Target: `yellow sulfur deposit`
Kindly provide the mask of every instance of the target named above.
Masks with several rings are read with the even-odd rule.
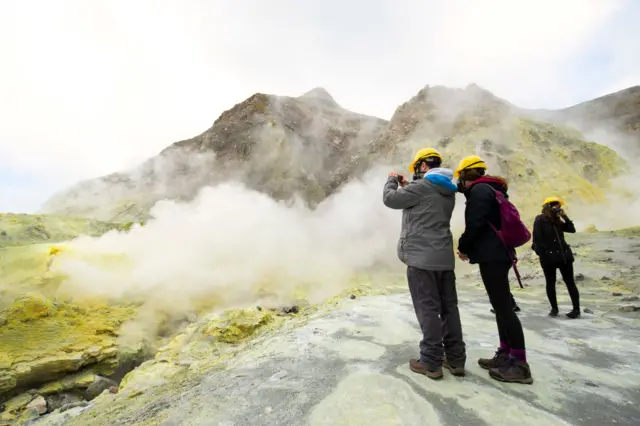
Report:
[[[204,334],[209,336],[216,337],[219,341],[227,343],[236,343],[252,335],[258,329],[272,322],[274,316],[272,312],[253,309],[238,309],[225,312],[217,318],[211,320],[204,330]]]
[[[135,311],[132,307],[81,306],[68,303],[57,303],[36,292],[30,292],[18,298],[2,313],[5,323],[0,329],[0,344],[2,351],[0,358],[0,393],[8,391],[16,387],[30,386],[56,379],[66,374],[76,372],[85,366],[99,364],[107,371],[113,370],[117,363],[117,331],[121,323],[132,317]]]

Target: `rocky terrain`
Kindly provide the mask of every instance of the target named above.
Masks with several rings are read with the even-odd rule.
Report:
[[[74,238],[80,235],[99,236],[110,230],[118,229],[125,230],[129,229],[133,223],[113,223],[98,221],[86,218],[69,216],[39,215],[0,213],[0,248],[17,245],[32,244],[46,242],[59,242]]]
[[[610,191],[608,180],[625,172],[627,168],[626,161],[607,147],[588,141],[576,130],[533,119],[529,113],[472,84],[464,89],[451,89],[439,86],[427,87],[397,109],[389,124],[368,147],[340,172],[345,176],[359,173],[380,162],[404,165],[418,148],[432,145],[447,157],[446,166],[455,167],[459,159],[469,154],[479,154],[489,164],[490,172],[507,178],[511,184],[510,195],[528,221],[537,213],[543,194],[553,193],[569,201],[584,203],[602,203],[605,199],[605,191]]]
[[[135,169],[83,182],[55,196],[44,204],[41,212],[88,217],[109,221],[137,221],[145,218],[150,208],[157,200],[166,199],[191,200],[203,186],[230,180],[238,180],[277,199],[290,199],[295,194],[312,203],[322,200],[330,193],[335,183],[332,171],[341,168],[387,124],[385,120],[355,113],[340,107],[324,89],[317,88],[297,98],[260,94],[256,94],[222,114],[207,131],[193,138],[175,143]]]
[[[628,170],[625,161],[605,146],[589,141],[577,130],[558,124],[569,120],[552,119],[546,114],[521,109],[475,85],[462,89],[427,86],[397,109],[390,122],[354,113],[341,108],[325,90],[317,89],[297,98],[256,94],[222,114],[210,129],[193,138],[175,143],[134,170],[87,181],[55,195],[42,208],[43,213],[80,216],[109,221],[134,221],[144,219],[155,202],[163,198],[189,200],[204,186],[231,179],[238,180],[277,199],[289,200],[296,195],[313,205],[327,197],[348,180],[357,177],[376,164],[387,164],[405,171],[407,163],[417,149],[426,146],[437,147],[447,158],[446,165],[453,167],[462,156],[474,153],[484,155],[495,173],[503,174],[512,182],[513,194],[520,203],[533,202],[526,210],[539,202],[529,194],[552,192],[569,200],[587,203],[603,202],[608,180]],[[554,117],[568,117],[567,112],[559,112]]]
[[[474,363],[478,357],[491,354],[496,344],[495,324],[476,268],[461,264],[458,268],[460,303],[469,359],[467,376],[459,379],[447,374],[441,383],[410,372],[406,362],[416,354],[419,332],[402,275],[391,275],[366,291],[369,295],[347,293],[318,306],[293,313],[277,315],[254,308],[244,312],[242,321],[226,329],[220,327],[220,316],[203,317],[172,339],[155,357],[125,377],[116,393],[105,388],[100,396],[91,401],[62,408],[34,423],[41,425],[183,424],[194,425],[289,424],[293,425],[382,424],[414,425],[437,424],[508,425],[516,419],[522,424],[581,425],[604,424],[632,425],[640,422],[640,410],[635,403],[640,396],[640,370],[634,361],[640,350],[640,301],[633,291],[640,285],[640,232],[634,229],[615,233],[577,234],[569,238],[577,254],[576,270],[584,310],[582,319],[548,318],[542,277],[528,249],[521,252],[521,270],[526,288],[511,287],[519,303],[535,381],[531,386],[501,384],[494,381]],[[10,404],[33,404],[22,416],[37,418],[37,391]],[[570,302],[561,281],[558,292],[561,309],[569,310]]]
[[[588,101],[557,111],[538,111],[540,118],[543,119],[576,127],[591,138],[602,141],[628,152],[632,155],[636,156],[640,155],[640,85],[629,88]]]
[[[472,363],[474,358],[494,349],[495,341],[489,308],[476,268],[461,263],[457,266],[464,325],[471,358],[469,384],[460,387],[453,377],[437,387],[409,373],[405,360],[416,353],[417,332],[403,274],[392,271],[361,276],[340,294],[318,305],[300,304],[276,309],[250,305],[220,312],[205,303],[199,311],[185,312],[182,318],[157,316],[155,328],[130,332],[149,308],[143,304],[64,297],[59,278],[48,269],[57,246],[38,244],[6,248],[5,256],[31,268],[19,274],[13,268],[14,293],[0,315],[2,411],[0,422],[25,424],[40,419],[45,424],[208,424],[216,418],[223,424],[249,424],[279,422],[286,424],[336,424],[348,417],[360,425],[382,416],[394,424],[414,424],[412,419],[429,413],[435,424],[454,424],[464,420],[476,424],[506,424],[513,418],[507,413],[488,411],[483,408],[505,397],[517,404],[524,422],[548,421],[554,424],[608,424],[615,419],[620,424],[634,424],[640,413],[626,402],[638,397],[637,372],[631,365],[614,361],[635,358],[640,337],[640,232],[637,228],[612,232],[580,233],[569,237],[577,258],[576,270],[585,312],[576,322],[547,319],[543,277],[529,248],[522,249],[520,267],[526,289],[519,289],[514,281],[512,288],[521,308],[538,382],[530,389],[515,389],[494,383]],[[355,417],[351,411],[373,397],[386,401],[384,413],[373,407]],[[562,282],[558,282],[561,307],[569,309],[569,302]],[[382,392],[390,386],[397,391]]]

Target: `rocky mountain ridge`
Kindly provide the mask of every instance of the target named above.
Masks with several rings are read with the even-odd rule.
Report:
[[[339,106],[323,88],[316,88],[296,98],[262,94],[258,93],[221,114],[210,129],[193,138],[177,142],[133,170],[83,182],[56,195],[43,205],[42,212],[84,216],[109,221],[135,220],[141,218],[156,201],[164,198],[186,200],[192,199],[200,188],[227,180],[236,179],[277,199],[289,199],[297,193],[310,203],[325,199],[333,184],[331,170],[339,168],[372,139],[387,122],[381,119],[351,112]]]
[[[54,196],[42,208],[43,213],[83,216],[106,221],[127,221],[145,218],[151,206],[161,198],[189,200],[204,186],[232,179],[241,181],[251,188],[283,200],[298,196],[312,206],[323,200],[348,180],[359,176],[373,165],[382,163],[405,168],[407,161],[418,148],[429,145],[442,150],[450,167],[462,156],[474,153],[486,156],[494,172],[506,175],[522,193],[543,195],[544,190],[582,202],[601,202],[609,179],[625,171],[625,161],[605,146],[590,142],[577,130],[560,125],[590,109],[588,103],[556,112],[524,110],[473,84],[462,89],[453,89],[441,86],[426,87],[397,109],[390,122],[352,112],[340,107],[325,89],[317,88],[296,98],[256,94],[221,114],[210,129],[193,138],[177,142],[133,170],[83,182]],[[605,109],[609,115],[592,116],[596,122],[610,123],[619,111]],[[632,88],[615,99],[634,97],[637,89]],[[549,175],[556,180],[549,189]],[[589,102],[602,104],[602,98]]]
[[[634,86],[629,88],[555,111],[543,110],[533,111],[532,115],[544,120],[565,125],[569,125],[576,128],[589,137],[607,144],[626,154],[636,158],[640,157],[640,86]]]

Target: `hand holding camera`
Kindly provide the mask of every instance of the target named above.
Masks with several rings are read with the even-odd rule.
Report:
[[[396,172],[390,172],[389,175],[391,177],[395,177],[397,178],[400,185],[401,186],[403,187],[409,183],[403,175]]]

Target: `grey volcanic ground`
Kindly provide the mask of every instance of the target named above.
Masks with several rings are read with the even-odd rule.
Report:
[[[524,326],[529,360],[535,380],[533,385],[504,384],[493,380],[475,363],[478,357],[491,355],[497,343],[496,326],[475,267],[459,267],[460,306],[468,352],[467,376],[459,379],[445,372],[444,380],[436,382],[408,370],[408,359],[416,355],[419,334],[409,295],[405,291],[402,277],[395,278],[389,294],[345,299],[306,318],[288,322],[282,329],[259,336],[221,366],[209,370],[195,380],[164,379],[141,391],[123,389],[118,395],[102,394],[91,406],[45,416],[37,424],[275,425],[568,425],[640,425],[640,322],[637,309],[633,289],[637,283],[636,271],[640,263],[637,237],[614,238],[606,234],[582,234],[570,238],[578,254],[577,270],[583,305],[589,311],[581,319],[549,318],[541,275],[529,255],[523,255],[521,269],[527,288],[519,289],[514,279],[513,291],[523,310],[519,315]],[[561,311],[569,311],[570,303],[563,284],[557,284]]]

